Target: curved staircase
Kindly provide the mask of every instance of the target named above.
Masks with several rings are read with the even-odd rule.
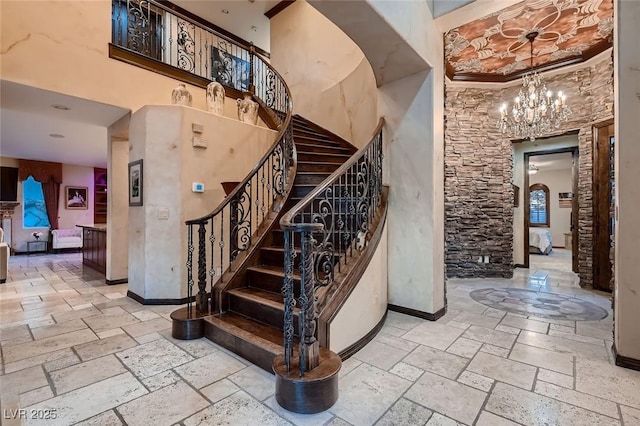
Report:
[[[204,333],[207,338],[249,360],[267,371],[272,372],[273,359],[282,352],[284,313],[283,297],[281,293],[284,277],[284,232],[280,228],[278,220],[274,220],[266,235],[249,256],[244,265],[216,296],[219,312],[204,319]],[[300,201],[343,164],[356,152],[357,148],[341,138],[301,117],[295,115],[292,121],[293,137],[297,154],[297,170],[289,196],[281,210],[282,215]],[[297,261],[294,265],[294,276],[295,287],[299,293],[300,276]],[[297,319],[298,309],[294,308],[294,330],[298,329]],[[300,247],[299,235],[294,241],[298,255]]]

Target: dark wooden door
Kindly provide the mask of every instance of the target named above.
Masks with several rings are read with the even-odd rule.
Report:
[[[594,148],[593,177],[593,288],[605,291],[611,291],[610,284],[612,276],[612,266],[610,258],[613,230],[611,213],[613,202],[612,192],[613,174],[612,154],[614,137],[614,125],[612,120],[595,125],[593,129]]]

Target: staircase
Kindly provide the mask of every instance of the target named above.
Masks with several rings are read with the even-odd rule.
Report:
[[[243,268],[238,272],[221,295],[222,312],[205,318],[204,323],[205,336],[216,343],[249,360],[267,371],[272,372],[273,359],[277,354],[282,353],[284,312],[283,298],[281,292],[284,276],[284,248],[283,233],[276,219],[264,239],[255,249]],[[297,170],[292,191],[281,211],[282,215],[300,201],[352,156],[357,150],[354,146],[337,136],[298,116],[294,116],[292,123],[294,141],[297,153]],[[294,273],[297,291],[299,290],[300,277],[297,270],[298,263],[296,261]],[[297,311],[297,307],[294,311],[294,326],[297,335]],[[298,254],[300,240],[296,238],[295,244]]]

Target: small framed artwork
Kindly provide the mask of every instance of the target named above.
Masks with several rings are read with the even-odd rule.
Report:
[[[513,202],[513,206],[515,207],[519,207],[519,193],[520,189],[517,185],[513,185],[514,198]]]
[[[84,210],[88,209],[88,187],[72,186],[65,186],[65,208],[71,210]]]
[[[129,175],[128,179],[129,187],[129,206],[143,206],[143,160],[141,159],[136,161],[129,163],[128,168]]]
[[[560,193],[559,194],[559,207],[562,208],[572,208],[573,194],[572,192],[562,192]]]

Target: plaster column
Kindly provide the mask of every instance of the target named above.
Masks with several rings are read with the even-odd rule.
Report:
[[[107,256],[106,279],[109,284],[126,282],[128,275],[128,227],[129,217],[128,194],[128,174],[129,140],[112,137],[108,149],[108,201],[107,240]]]
[[[385,179],[390,185],[388,220],[389,305],[391,309],[428,319],[435,320],[444,314],[445,301],[444,292],[444,253],[443,150],[442,115],[443,77],[435,70],[423,72],[380,86],[380,110],[386,121],[386,132],[384,139],[387,145],[385,157],[388,167]]]
[[[640,370],[640,328],[637,323],[640,318],[640,265],[638,261],[640,250],[640,229],[638,225],[640,202],[640,145],[637,140],[640,133],[640,52],[636,43],[640,37],[640,29],[637,24],[640,20],[640,2],[619,0],[615,4],[615,14],[617,26],[615,30],[615,117],[616,150],[615,155],[615,197],[616,201],[615,252],[615,332],[614,343],[616,354],[616,364]]]

